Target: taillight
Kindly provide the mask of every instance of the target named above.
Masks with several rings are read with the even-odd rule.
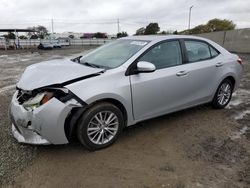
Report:
[[[242,59],[240,58],[238,58],[237,62],[242,65],[243,63]]]

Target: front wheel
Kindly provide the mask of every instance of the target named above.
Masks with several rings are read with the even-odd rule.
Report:
[[[226,107],[225,106],[230,102],[232,96],[233,90],[233,86],[232,82],[228,79],[226,79],[222,81],[222,82],[219,86],[214,97],[212,102],[212,106],[217,109],[221,109]]]
[[[77,130],[77,135],[79,140],[87,149],[91,150],[95,150],[104,148],[114,143],[120,134],[124,125],[124,120],[123,115],[119,108],[114,105],[110,103],[103,102],[95,105],[86,111],[83,115],[79,122]]]

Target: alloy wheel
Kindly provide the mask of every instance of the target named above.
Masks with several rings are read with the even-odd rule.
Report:
[[[87,134],[89,139],[95,144],[100,145],[105,144],[112,140],[118,132],[119,124],[118,118],[116,114],[110,111],[101,111],[94,115],[90,121],[87,128]]]
[[[229,83],[223,83],[220,87],[218,92],[217,99],[219,104],[223,106],[224,105],[228,103],[230,99],[231,93],[232,92],[231,87]]]

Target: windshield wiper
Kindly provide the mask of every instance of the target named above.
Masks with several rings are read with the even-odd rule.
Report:
[[[88,62],[84,62],[82,63],[81,64],[91,67],[96,68],[101,68],[101,67],[95,64],[92,64]]]
[[[82,56],[78,56],[78,57],[71,59],[71,61],[80,63],[80,60]]]
[[[83,56],[78,56],[80,57],[77,57],[73,59],[71,59],[71,61],[76,62],[80,64],[84,64],[83,65],[95,68],[100,68],[109,69],[109,67],[98,65],[90,63],[85,61],[86,62],[81,62],[81,57]]]

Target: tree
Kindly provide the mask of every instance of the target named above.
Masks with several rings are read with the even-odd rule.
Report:
[[[5,38],[6,39],[16,39],[16,37],[14,33],[10,32],[7,33],[9,34],[3,35]]]
[[[219,19],[215,18],[216,19],[209,20],[207,24],[206,24],[210,31],[210,32],[219,31],[232,30],[236,28],[236,24],[233,23],[233,21],[225,19],[221,20],[223,19]]]
[[[34,34],[30,36],[30,39],[38,39],[39,38],[38,35]]]
[[[178,31],[176,30],[172,33],[175,35],[179,34],[178,33]]]
[[[169,35],[173,34],[173,31],[172,30],[168,30],[166,31],[162,31],[158,34],[165,35]]]
[[[208,26],[206,25],[199,25],[195,27],[189,31],[189,34],[197,34],[206,33],[210,32],[210,30]]]
[[[123,32],[125,31],[118,33],[117,34],[117,38],[127,37],[128,36],[127,32]]]
[[[232,30],[236,28],[236,24],[233,23],[233,21],[224,19],[220,19],[214,18],[216,19],[209,20],[206,24],[202,24],[195,27],[189,30],[185,30],[180,32],[182,34],[198,34],[212,32],[219,31]]]
[[[137,30],[135,35],[144,35],[145,29],[143,26],[142,28],[140,28]]]
[[[145,35],[158,34],[156,33],[160,31],[160,28],[158,24],[159,23],[150,23],[146,28],[144,34]]]
[[[46,35],[47,36],[48,35],[48,31],[46,27],[44,26],[38,25],[39,26],[28,27],[27,29],[35,31],[33,32],[28,32],[28,36],[31,37],[33,35],[37,35],[38,37],[39,38],[44,39]]]
[[[35,27],[35,29],[39,38],[44,39],[44,37],[48,35],[48,31],[46,27],[44,26],[38,25],[40,26]]]
[[[31,37],[31,36],[36,34],[35,31],[35,27],[29,27],[26,29],[30,30],[34,30],[29,32],[28,31],[27,35],[30,39]]]
[[[20,38],[18,39],[26,39],[28,38],[24,35],[22,35],[18,37]]]
[[[107,38],[107,35],[104,33],[98,32],[94,34],[93,37],[94,38]]]
[[[165,31],[163,31],[158,34],[160,34],[164,35],[169,34]]]

